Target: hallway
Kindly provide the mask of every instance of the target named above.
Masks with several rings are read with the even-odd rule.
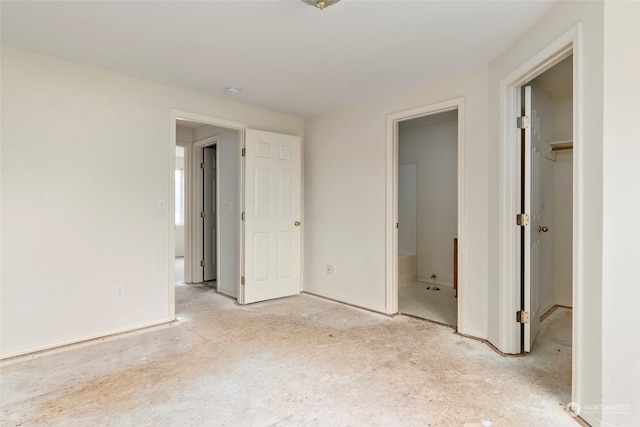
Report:
[[[570,398],[571,374],[570,310],[559,309],[546,319],[534,353],[525,357],[502,357],[483,343],[453,334],[450,328],[404,316],[387,317],[304,294],[299,296],[242,307],[202,285],[176,285],[178,323],[145,332],[120,336],[2,363],[2,426],[173,425],[206,426],[392,426],[578,426],[563,410]]]

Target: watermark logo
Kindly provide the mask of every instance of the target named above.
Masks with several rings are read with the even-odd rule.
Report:
[[[629,404],[585,404],[581,405],[576,402],[569,402],[565,407],[566,412],[572,417],[576,417],[580,416],[581,412],[585,412],[602,415],[605,414],[625,414],[629,413]]]

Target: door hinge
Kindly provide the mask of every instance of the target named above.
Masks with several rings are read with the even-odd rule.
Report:
[[[204,219],[206,215],[206,214],[203,210],[200,215],[202,219],[203,218]]]
[[[200,168],[204,170],[205,168],[205,163],[203,162],[200,163]]]
[[[246,155],[246,148],[242,148],[242,154],[241,152],[242,157],[245,157]]]
[[[241,285],[245,285],[245,276],[241,276]]]
[[[205,267],[205,263],[206,264],[204,260],[200,260],[202,261],[200,263],[201,267]]]
[[[396,229],[399,229],[399,222],[396,222]]]
[[[517,214],[516,217],[516,222],[518,226],[528,226],[529,224],[529,215],[527,214]]]
[[[528,129],[530,126],[530,118],[527,116],[519,116],[521,117],[517,117],[517,128],[522,129]]]
[[[518,323],[522,323],[524,324],[529,323],[529,313],[525,311],[519,311],[517,312],[516,313],[516,322]]]
[[[245,219],[245,212],[242,212],[241,215],[241,220],[244,221]]]

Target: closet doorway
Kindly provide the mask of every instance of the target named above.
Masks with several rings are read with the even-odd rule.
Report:
[[[563,346],[567,354],[571,354],[572,338],[572,311],[573,281],[572,277],[573,175],[573,56],[570,55],[520,87],[523,117],[528,119],[520,124],[521,144],[520,211],[528,215],[528,225],[521,227],[522,280],[523,312],[528,314],[528,321],[522,323],[522,352],[534,351],[536,338],[542,328],[551,327],[558,331],[557,345]]]

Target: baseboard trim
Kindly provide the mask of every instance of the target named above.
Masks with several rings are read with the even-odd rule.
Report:
[[[29,358],[30,359],[38,357],[45,354],[53,354],[69,350],[70,349],[91,345],[95,343],[110,340],[125,335],[133,335],[163,328],[169,327],[178,321],[176,318],[165,318],[161,320],[138,324],[131,327],[111,330],[75,339],[69,340],[29,349],[10,353],[3,355],[0,359],[0,367]]]

